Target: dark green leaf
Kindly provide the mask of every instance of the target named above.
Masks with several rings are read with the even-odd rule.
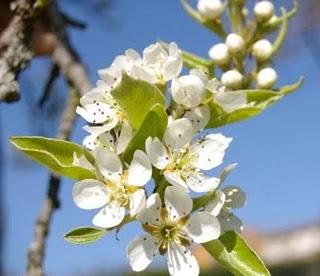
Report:
[[[20,137],[11,137],[11,143],[18,149],[27,155],[31,159],[51,170],[54,172],[66,177],[79,180],[89,178],[94,178],[95,176],[93,172],[89,170],[82,167],[72,165],[74,152],[78,157],[82,155],[83,151],[81,146],[67,141],[41,137],[33,136],[22,136]]]
[[[108,233],[106,229],[102,229],[90,227],[79,227],[81,228],[77,228],[73,229],[64,235],[64,239],[71,243],[80,245],[82,244],[86,244],[94,242],[101,238],[107,233]]]
[[[161,140],[167,125],[167,115],[165,109],[161,105],[157,104],[152,107],[150,111],[147,115],[140,128],[136,132],[134,136],[131,140],[124,153],[124,160],[130,162],[135,151],[135,150],[139,149],[144,150],[145,148],[145,141],[149,136],[153,137],[157,137]]]
[[[214,240],[203,244],[202,245],[215,259],[217,261],[225,268],[230,272],[238,276],[264,276],[271,275],[267,268],[265,266],[263,262],[253,250],[249,246],[242,237],[238,234],[234,232],[230,231],[221,236],[218,240]]]
[[[134,129],[138,129],[141,125],[151,108],[156,104],[158,104],[165,108],[166,102],[165,98],[162,92],[154,85],[150,83],[140,80],[136,80],[132,78],[127,75],[123,75],[120,83],[114,90],[110,91],[117,102],[124,112],[126,117],[130,124]]]

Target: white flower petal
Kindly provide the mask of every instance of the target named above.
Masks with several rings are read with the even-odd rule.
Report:
[[[130,197],[130,214],[131,216],[135,216],[138,213],[145,207],[146,203],[146,198],[145,191],[142,189],[138,189],[137,191],[133,193]]]
[[[117,117],[112,117],[109,121],[105,123],[101,126],[84,126],[83,129],[88,132],[92,134],[99,135],[108,131],[114,128],[118,123],[119,122]]]
[[[226,197],[224,193],[222,191],[218,190],[217,189],[214,199],[209,202],[205,207],[205,211],[209,212],[210,213],[215,216],[219,216],[218,215],[223,207],[225,203]]]
[[[183,179],[181,177],[179,172],[177,171],[172,171],[174,172],[169,171],[165,171],[164,174],[165,179],[172,185],[182,189],[186,192],[190,191],[189,190],[187,185]]]
[[[231,112],[237,109],[245,107],[247,105],[247,101],[246,94],[242,92],[236,91],[226,91],[228,92],[218,93],[214,95],[215,100],[219,103],[226,112]]]
[[[172,122],[166,130],[164,137],[164,140],[167,146],[174,150],[180,149],[184,146],[190,143],[191,140],[193,135],[193,126],[191,122],[187,119],[186,118],[182,118]]]
[[[192,145],[191,151],[196,154],[197,154],[198,158],[193,162],[193,165],[198,168],[204,170],[209,170],[220,165],[223,161],[224,155],[225,155],[225,151],[229,144],[232,140],[232,138],[228,138],[220,134],[210,134],[205,138],[199,141]]]
[[[123,221],[125,214],[125,208],[121,206],[116,202],[112,202],[101,209],[94,217],[92,222],[94,226],[105,228],[110,228],[114,227],[118,225]]]
[[[133,135],[133,130],[128,122],[129,121],[124,121],[124,123],[123,123],[119,138],[118,139],[117,150],[117,154],[119,154],[123,152],[126,148],[130,141]]]
[[[147,235],[143,235],[130,242],[127,247],[127,257],[129,261],[131,267],[133,271],[141,271],[145,269],[152,261],[155,255],[158,248],[158,244],[157,246],[156,241],[152,236]]]
[[[110,195],[106,186],[106,185],[99,181],[94,179],[86,179],[78,182],[74,184],[72,193],[73,195],[73,199],[75,203],[79,208],[86,209],[94,209],[99,208],[105,205],[109,200]]]
[[[158,194],[156,193],[151,195],[150,195],[148,199],[147,200],[146,208],[142,209],[138,214],[136,218],[138,220],[143,224],[159,224],[160,222],[160,214],[162,207],[162,203],[160,198]]]
[[[186,112],[183,117],[184,118],[186,118],[190,120],[192,124],[194,129],[194,133],[201,131],[204,127],[205,128],[209,121],[210,117],[210,113],[209,109],[207,105],[202,105],[204,106],[201,106]]]
[[[101,174],[105,177],[111,180],[115,180],[117,181],[119,180],[122,173],[122,165],[120,160],[118,156],[114,153],[109,150],[105,149],[100,149],[100,147],[97,151],[96,156],[96,160],[97,166]]]
[[[199,274],[199,266],[197,261],[195,257],[192,255],[190,250],[183,246],[175,243],[171,243],[168,248],[168,254],[167,259],[168,269],[171,276],[198,276]]]
[[[81,97],[80,102],[81,106],[85,107],[85,106],[89,104],[93,104],[97,102],[103,102],[105,101],[105,97],[104,96],[101,92],[99,88],[93,88],[92,90],[87,93],[83,96]]]
[[[170,80],[179,75],[182,69],[183,65],[182,51],[178,48],[177,44],[173,42],[172,41],[169,45],[169,55],[166,61],[164,69],[163,76],[166,81]]]
[[[186,178],[186,182],[189,188],[195,192],[207,192],[212,191],[217,188],[220,182],[220,179],[215,177],[208,177],[200,173],[194,172],[196,173],[191,174],[191,172]]]
[[[229,186],[227,187],[222,189],[226,196],[226,205],[229,209],[230,208],[234,209],[243,207],[246,203],[246,194],[242,191],[240,187],[236,186]]]
[[[211,240],[219,238],[221,231],[220,223],[216,217],[205,211],[200,212],[192,213],[190,217],[186,223],[186,229],[189,235],[195,243],[202,243],[207,242]]]
[[[76,110],[77,114],[78,114],[84,118],[87,122],[91,123],[95,123],[97,124],[105,122],[111,118],[116,116],[115,112],[112,110],[111,106],[105,103],[101,102],[97,102],[95,103],[86,105],[83,109],[83,107],[78,106]]]
[[[127,181],[129,185],[142,186],[144,186],[151,178],[152,172],[152,168],[149,160],[147,155],[142,151],[140,150],[136,150],[134,154],[133,159],[129,167],[128,172],[128,179]]]
[[[188,108],[192,108],[198,106],[204,98],[205,92],[205,86],[201,79],[197,76],[193,75],[186,75],[180,77],[177,79],[173,79],[171,83],[171,92],[173,100],[179,104],[181,104]]]
[[[73,160],[72,165],[75,166],[79,166],[90,170],[94,170],[94,168],[90,162],[89,162],[85,156],[86,155],[81,155],[79,159],[77,155],[74,151],[73,158]]]
[[[145,144],[146,152],[153,166],[161,170],[165,168],[168,165],[169,161],[169,157],[166,149],[164,146],[157,137],[153,139],[152,137],[148,137]]]
[[[232,213],[221,210],[220,214],[217,217],[220,223],[221,227],[224,232],[230,231],[234,231],[240,233],[243,231],[243,225],[241,220],[237,217],[232,214]]]
[[[145,48],[143,52],[143,60],[148,63],[154,64],[158,62],[167,58],[168,57],[168,53],[166,51],[161,45],[160,43],[154,43],[156,44],[152,44]]]
[[[182,189],[171,186],[168,186],[165,191],[165,195],[164,199],[166,208],[168,212],[169,218],[174,221],[178,221],[177,220],[190,214],[192,210],[193,202],[189,195],[185,193]]]

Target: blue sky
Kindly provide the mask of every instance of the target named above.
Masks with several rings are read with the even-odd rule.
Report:
[[[319,197],[320,161],[320,128],[319,123],[320,113],[319,68],[301,38],[291,36],[291,42],[286,43],[281,55],[274,60],[274,65],[278,72],[281,84],[288,84],[296,81],[301,74],[307,77],[302,88],[275,105],[261,115],[250,120],[216,130],[234,138],[225,158],[225,164],[238,161],[238,167],[226,183],[241,185],[248,195],[248,205],[237,213],[248,227],[264,231],[273,231],[318,220],[320,211]],[[63,9],[88,23],[86,31],[72,31],[71,35],[73,43],[83,57],[83,61],[87,65],[93,82],[97,80],[96,70],[108,66],[114,57],[131,47],[141,51],[144,47],[158,39],[177,42],[180,47],[204,56],[212,45],[218,41],[211,33],[194,22],[185,13],[177,0],[152,1],[148,0],[133,1],[117,0],[112,10],[107,13],[107,17],[91,20],[94,14],[74,2],[62,2]],[[38,60],[21,76],[23,100],[15,105],[1,105],[0,114],[3,133],[0,133],[4,150],[4,202],[6,210],[5,267],[8,275],[22,275],[26,265],[26,252],[33,234],[33,225],[40,208],[46,188],[48,174],[46,170],[37,165],[17,166],[15,155],[8,143],[9,135],[25,135],[38,134],[30,128],[30,118],[25,115],[28,111],[26,97],[31,96],[38,98],[46,76],[47,60]],[[129,270],[125,255],[125,248],[128,241],[136,236],[140,230],[139,226],[134,224],[124,228],[119,235],[121,241],[116,241],[113,234],[94,244],[80,247],[71,245],[65,242],[62,237],[65,232],[74,227],[89,224],[93,213],[76,208],[71,197],[72,181],[64,180],[61,193],[62,208],[55,214],[52,228],[48,242],[46,265],[49,275],[84,275],[92,269],[112,269]],[[79,142],[86,135],[81,129],[84,122],[79,120],[72,139]],[[55,123],[48,121],[47,125],[52,124],[49,135],[54,136]],[[289,25],[293,30],[298,22],[294,21]],[[58,88],[64,93],[61,80]],[[111,21],[116,28],[107,27]],[[30,82],[35,89],[30,90]]]

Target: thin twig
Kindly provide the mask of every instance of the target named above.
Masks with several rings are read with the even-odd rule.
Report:
[[[38,217],[35,228],[34,237],[28,252],[28,258],[27,275],[32,276],[40,276],[44,275],[43,261],[45,253],[46,243],[46,239],[48,235],[54,210],[58,208],[60,204],[58,195],[61,181],[60,177],[55,174],[51,174],[49,180],[49,184],[46,197],[42,206],[39,217]],[[69,139],[72,130],[77,116],[75,111],[79,101],[79,98],[77,90],[71,89],[68,101],[65,108],[58,133],[57,138],[65,140]]]

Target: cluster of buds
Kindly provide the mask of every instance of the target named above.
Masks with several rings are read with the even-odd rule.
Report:
[[[130,265],[134,271],[143,271],[157,254],[166,255],[170,275],[199,275],[199,265],[189,249],[193,243],[202,243],[217,239],[224,233],[231,230],[241,232],[243,227],[240,219],[233,215],[232,209],[242,207],[246,201],[245,195],[239,187],[233,186],[222,188],[220,178],[211,176],[207,173],[222,164],[225,153],[232,139],[220,134],[201,135],[209,119],[208,99],[220,102],[223,109],[233,110],[247,104],[242,94],[236,95],[234,99],[229,99],[228,92],[216,79],[210,79],[202,70],[194,69],[187,75],[180,76],[182,68],[182,51],[172,42],[166,50],[159,42],[144,49],[142,56],[132,49],[127,50],[124,55],[117,56],[110,67],[98,71],[101,78],[94,89],[82,97],[77,111],[89,124],[83,128],[90,133],[83,141],[84,147],[91,153],[93,161],[88,160],[86,156],[74,156],[73,164],[93,171],[95,178],[81,180],[74,185],[73,198],[76,205],[83,209],[100,209],[92,220],[94,226],[107,229],[119,229],[126,221],[139,220],[145,233],[135,239],[128,245],[127,254]],[[135,80],[162,88],[162,93],[171,93],[171,103],[167,103],[168,124],[162,139],[158,137],[147,137],[142,148],[135,150],[130,164],[124,161],[123,153],[137,131],[129,122],[126,114],[118,104],[112,93],[121,84],[124,74]],[[211,195],[203,206],[194,206],[190,192],[198,193],[202,196]],[[146,186],[151,184],[154,179],[154,192],[148,196]],[[164,89],[170,82],[170,89]],[[133,90],[125,93],[135,93]]]
[[[253,22],[250,18],[250,12],[245,6],[245,0],[239,1],[232,0],[228,1],[214,0],[198,0],[197,11],[200,17],[199,21],[210,27],[220,35],[224,41],[212,46],[209,52],[209,56],[213,63],[222,70],[221,81],[226,87],[232,90],[246,89],[251,88],[272,89],[278,78],[277,73],[270,65],[272,57],[280,47],[283,41],[285,34],[281,30],[273,45],[266,37],[272,32],[276,30],[276,26],[281,23],[285,26],[289,15],[283,9],[283,18],[275,16],[275,9],[273,3],[267,0],[260,1],[255,4],[253,8]],[[222,15],[228,11],[231,25],[231,33],[227,34],[222,24]],[[252,70],[252,60],[255,60],[255,65]]]

